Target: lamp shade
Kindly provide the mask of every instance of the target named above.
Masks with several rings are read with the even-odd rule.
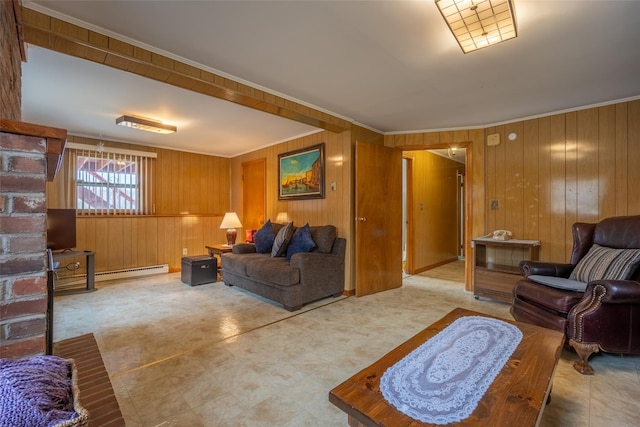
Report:
[[[235,212],[227,212],[224,216],[220,226],[221,229],[225,229],[238,228],[242,227],[242,225],[239,219],[239,218]]]

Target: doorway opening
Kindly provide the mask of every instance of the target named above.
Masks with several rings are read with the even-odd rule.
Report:
[[[402,186],[403,206],[402,219],[403,275],[417,274],[446,264],[465,260],[465,226],[466,219],[465,205],[466,199],[465,190],[466,148],[458,148],[453,153],[449,148],[439,149],[415,150],[403,152],[402,172]]]

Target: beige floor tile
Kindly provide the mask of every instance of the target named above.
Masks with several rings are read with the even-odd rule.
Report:
[[[183,284],[178,273],[107,284],[99,283],[97,292],[55,298],[54,341],[91,332],[95,334],[128,426],[249,426],[322,427],[347,426],[347,416],[327,400],[332,388],[381,357],[456,307],[461,307],[509,319],[509,305],[487,299],[477,300],[463,288],[464,262],[455,262],[415,276],[406,276],[401,288],[365,297],[324,299],[291,314],[276,304],[245,291],[215,283],[193,287]],[[594,355],[595,376],[582,376],[574,370],[575,353],[565,350],[555,373],[551,402],[545,409],[541,423],[543,427],[569,426],[604,427],[636,425],[640,399],[640,356]]]
[[[203,425],[207,427],[215,427],[227,425],[232,425],[238,419],[242,419],[244,414],[251,408],[245,404],[243,400],[239,400],[236,396],[229,392],[199,406],[192,409],[198,416]]]

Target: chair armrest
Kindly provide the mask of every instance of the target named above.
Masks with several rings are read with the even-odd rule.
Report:
[[[232,248],[232,253],[237,254],[252,253],[256,253],[256,249],[255,244],[247,243],[237,243],[239,244],[235,244]]]
[[[520,262],[519,267],[522,274],[525,278],[531,275],[540,275],[557,277],[568,278],[571,272],[575,267],[575,265],[569,264],[554,263],[528,260],[524,260]]]
[[[585,296],[593,294],[594,290],[598,285],[604,288],[604,292],[600,298],[602,303],[616,304],[640,303],[640,283],[636,281],[626,280],[596,280],[589,283],[587,288],[585,291]]]
[[[298,268],[300,272],[300,281],[305,284],[322,283],[326,282],[344,285],[344,257],[339,255],[318,253],[297,253],[292,256],[290,262],[290,266],[294,268]]]

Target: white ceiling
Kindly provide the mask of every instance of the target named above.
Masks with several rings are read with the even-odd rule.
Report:
[[[217,1],[166,0],[102,1],[23,0],[23,5],[66,20],[320,109],[384,133],[480,127],[571,109],[640,97],[640,1],[515,0],[519,38],[465,55],[458,46],[432,0],[412,1]],[[30,46],[23,69],[23,120],[68,129],[69,133],[230,157],[318,130],[312,127],[291,121],[43,49]],[[163,119],[179,127],[176,135],[156,135],[115,126],[115,118],[125,113]]]

